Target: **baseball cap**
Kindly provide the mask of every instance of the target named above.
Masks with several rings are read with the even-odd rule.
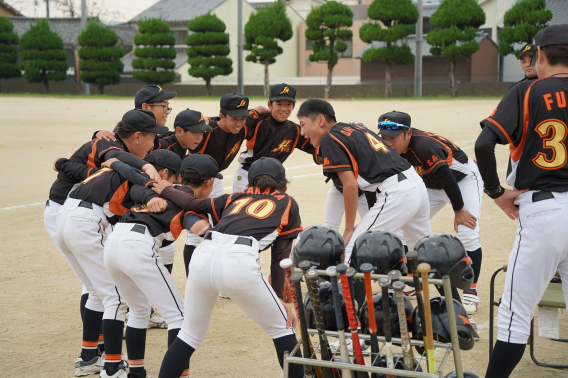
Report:
[[[124,131],[144,131],[151,132],[157,134],[165,134],[168,132],[168,128],[164,126],[156,124],[156,119],[154,115],[151,111],[140,109],[132,109],[124,114],[122,118],[122,127]]]
[[[220,103],[221,110],[226,112],[230,116],[235,118],[249,115],[248,110],[249,102],[249,98],[243,95],[236,93],[228,93],[221,98]]]
[[[294,87],[284,83],[278,84],[273,86],[270,91],[269,99],[270,101],[287,100],[291,101],[296,102],[295,95],[296,97],[296,90]]]
[[[189,108],[182,111],[176,116],[174,123],[174,128],[178,126],[185,130],[188,130],[195,133],[200,133],[213,130],[210,126],[205,123],[203,114],[198,111],[190,110]]]
[[[197,153],[186,157],[181,164],[181,171],[184,178],[187,178],[205,180],[214,177],[219,179],[223,179],[223,175],[219,171],[219,167],[216,161],[211,156]]]
[[[143,103],[152,103],[159,102],[173,98],[177,96],[177,92],[168,92],[163,90],[160,86],[156,85],[150,85],[140,88],[135,96],[135,108],[141,108]]]
[[[516,57],[520,60],[523,55],[527,55],[532,56],[534,55],[536,49],[535,45],[531,44],[525,44],[518,52],[518,56]]]
[[[384,135],[388,137],[393,138],[397,136],[403,132],[409,129],[411,125],[411,119],[410,115],[404,112],[394,110],[391,112],[385,113],[380,116],[378,120],[379,124],[379,134]]]
[[[263,157],[258,160],[252,163],[248,171],[248,175],[249,183],[253,183],[255,178],[261,175],[267,175],[271,177],[278,182],[283,180],[286,178],[285,174],[285,170],[281,162],[275,158],[267,157]]]
[[[160,150],[155,150],[146,155],[143,160],[155,166],[159,166],[167,168],[174,172],[176,174],[180,174],[180,169],[182,162],[180,157],[175,153],[169,150],[159,149]]]
[[[568,24],[557,24],[548,26],[539,32],[537,34],[535,38],[535,45],[541,47],[553,45],[561,45],[568,44]]]

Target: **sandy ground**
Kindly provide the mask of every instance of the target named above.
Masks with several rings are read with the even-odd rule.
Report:
[[[2,305],[0,339],[0,377],[73,377],[73,364],[80,350],[81,328],[79,313],[80,288],[77,280],[65,261],[55,249],[43,226],[43,206],[56,173],[51,169],[54,158],[69,156],[98,129],[112,129],[123,113],[132,107],[132,100],[121,100],[24,97],[1,97],[0,106],[3,119],[0,126],[0,168],[4,181],[3,194],[0,198],[0,260],[0,301]],[[191,377],[276,377],[282,374],[270,339],[229,300],[218,299],[205,342],[192,358]],[[452,140],[472,156],[474,141],[479,131],[478,122],[491,113],[497,104],[497,100],[428,101],[396,100],[392,101],[332,101],[340,121],[357,120],[375,129],[377,115],[395,109],[411,113],[414,127],[438,133]],[[484,374],[488,359],[489,282],[491,274],[505,263],[514,239],[516,223],[508,219],[488,198],[484,197],[481,224],[481,233],[484,256],[479,288],[481,307],[475,317],[481,336],[474,349],[462,353],[463,367],[479,375]],[[318,167],[311,165],[310,157],[298,151],[285,164],[292,179],[289,191],[299,203],[304,226],[322,223],[327,187]],[[148,332],[146,366],[149,373],[156,377],[166,348],[167,334],[165,330],[153,329]],[[537,355],[549,362],[568,363],[568,345],[539,338]],[[514,377],[551,377],[568,376],[568,372],[538,367],[530,361],[528,350],[515,372]],[[168,125],[172,125],[174,115],[187,106],[213,116],[218,112],[218,101],[196,101],[176,99],[170,103],[174,110]],[[452,209],[448,206],[432,220],[433,232],[453,232]],[[178,240],[174,276],[182,291],[185,286],[182,251],[184,238]],[[504,175],[508,150],[501,146],[498,150],[499,174]],[[561,337],[568,337],[566,312],[560,314]],[[231,187],[234,163],[225,173],[224,187]],[[262,254],[263,268],[268,271],[269,256]],[[504,275],[500,275],[496,291],[500,294]],[[253,101],[252,106],[264,105],[263,101]],[[444,373],[455,370],[447,364]]]

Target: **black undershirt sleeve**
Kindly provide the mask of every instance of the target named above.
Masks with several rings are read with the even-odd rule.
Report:
[[[183,209],[205,215],[208,214],[206,203],[208,199],[204,199],[188,194],[176,189],[172,186],[168,186],[162,190],[161,196],[171,201]]]
[[[479,135],[475,144],[475,151],[478,167],[483,180],[485,189],[489,191],[498,189],[501,186],[497,172],[497,166],[495,154],[495,147],[498,142],[499,144],[499,137],[490,127],[484,127]]]
[[[141,170],[144,165],[149,163],[127,152],[121,150],[115,149],[111,149],[104,154],[104,161],[105,161],[111,158],[115,158],[121,161],[126,164],[138,169]]]
[[[92,168],[86,165],[76,162],[70,160],[65,158],[60,158],[55,164],[56,169],[61,172],[68,177],[78,182],[85,180],[91,174],[100,168]]]
[[[190,230],[192,226],[199,221],[205,219],[195,214],[187,214],[183,219],[182,224],[185,229]]]
[[[136,203],[141,204],[147,204],[150,200],[154,198],[159,197],[155,192],[148,188],[144,186],[140,185],[133,185],[129,191],[130,198]]]
[[[444,164],[438,167],[433,173],[436,178],[440,181],[446,194],[450,200],[452,207],[454,211],[458,211],[463,208],[464,204],[460,189],[456,179],[448,165]]]
[[[285,239],[277,238],[273,244],[271,250],[271,285],[277,296],[282,299],[284,291],[285,274],[284,270],[280,266],[280,261],[284,259],[289,257],[292,248],[293,242],[295,238]]]

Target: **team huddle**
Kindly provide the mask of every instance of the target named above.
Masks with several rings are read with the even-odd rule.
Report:
[[[477,284],[483,262],[479,228],[483,190],[492,198],[507,196],[506,206],[515,206],[491,169],[496,163],[478,157],[479,165],[454,143],[441,135],[411,127],[411,115],[398,110],[378,114],[377,129],[356,122],[340,123],[330,102],[310,98],[297,108],[297,124],[290,119],[296,106],[296,88],[285,83],[272,86],[267,105],[251,108],[247,96],[232,92],[221,97],[219,116],[208,117],[196,109],[186,109],[176,114],[172,130],[165,126],[176,92],[167,92],[155,84],[141,88],[135,96],[135,108],[126,112],[112,131],[100,130],[68,158],[56,159],[54,169],[59,173],[50,191],[44,214],[44,224],[58,251],[64,256],[81,283],[82,347],[75,364],[75,376],[98,374],[104,378],[150,378],[144,366],[146,335],[148,327],[167,328],[168,338],[159,378],[189,377],[191,356],[203,342],[218,295],[229,297],[272,338],[280,366],[284,366],[284,354],[295,349],[298,315],[283,299],[290,280],[280,262],[301,252],[307,257],[294,261],[313,260],[313,250],[299,251],[298,243],[306,241],[314,231],[302,230],[301,204],[286,193],[288,182],[283,164],[297,148],[311,156],[330,183],[322,229],[336,233],[343,250],[332,266],[343,263],[359,271],[363,247],[367,242],[370,255],[382,253],[374,245],[375,232],[388,232],[404,265],[388,264],[387,271],[405,266],[405,251],[419,251],[431,237],[430,219],[449,202],[455,214],[453,228],[458,236],[448,243],[448,256],[431,259],[452,261],[452,251],[464,251],[456,262],[466,266],[452,282],[452,297],[473,335],[477,336],[473,319],[479,304]],[[536,188],[527,176],[515,174],[526,163],[521,156],[522,150],[532,146],[518,130],[534,123],[543,138],[547,132],[540,119],[517,119],[500,107],[514,102],[512,91],[525,91],[542,86],[537,80],[520,84],[508,94],[494,113],[482,123],[484,140],[491,149],[497,143],[511,143],[513,173],[508,178],[516,188]],[[172,276],[175,240],[186,230],[183,258],[187,278],[184,298]],[[499,341],[522,343],[525,331],[510,312],[508,326],[499,314]],[[359,309],[372,309],[363,281],[354,281],[351,294]],[[231,193],[224,193],[221,174],[236,158],[238,162]],[[534,202],[554,200],[563,187],[559,180],[556,186],[545,185]],[[270,248],[270,281],[260,269],[260,253]],[[396,285],[394,297],[414,295],[415,287]],[[301,365],[290,364],[288,375],[301,378],[306,373]],[[555,130],[568,123],[565,107],[556,116]],[[547,156],[541,153],[542,173],[555,169]],[[126,343],[127,361],[122,354],[123,335]],[[346,220],[344,232],[338,233],[342,217]],[[357,334],[357,324],[345,325]],[[511,207],[501,207],[518,217]],[[367,347],[356,342],[353,349]],[[357,212],[362,220],[356,224]],[[436,286],[442,296],[445,290]]]

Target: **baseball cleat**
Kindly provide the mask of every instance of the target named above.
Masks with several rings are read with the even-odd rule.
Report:
[[[415,295],[415,289],[414,287],[409,285],[405,285],[404,289],[403,290],[403,294],[407,296],[408,297],[414,297]]]
[[[81,357],[77,357],[75,364],[75,376],[85,376],[100,373],[101,369],[101,361],[99,355],[88,361],[85,362]]]
[[[164,329],[168,327],[164,319],[156,312],[152,312],[148,324],[148,329],[155,328],[160,328]]]
[[[108,375],[108,374],[104,368],[101,369],[100,374],[100,378],[127,378],[127,374],[126,369],[128,365],[127,365],[126,361],[122,360],[119,364],[117,372],[112,375]]]
[[[340,353],[340,341],[341,340],[337,339],[329,343],[331,349],[333,353]],[[348,352],[352,357],[354,354],[352,338],[346,338],[346,344]],[[365,344],[364,340],[360,340],[361,349],[363,355],[369,355],[370,353],[369,346]],[[318,346],[318,350],[320,350],[320,346]]]
[[[479,339],[479,333],[477,331],[477,326],[473,318],[472,317],[468,317],[470,318],[468,319],[471,324],[471,325],[475,331],[473,334],[473,335],[475,339]]]
[[[462,299],[462,303],[468,314],[471,315],[475,314],[477,312],[479,303],[479,298],[477,295],[471,294],[463,294]]]

